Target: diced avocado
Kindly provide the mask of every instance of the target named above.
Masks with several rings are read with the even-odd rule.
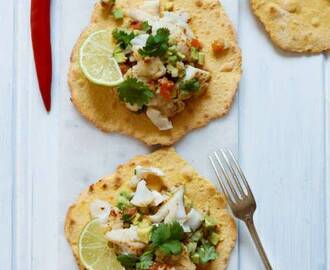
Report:
[[[173,65],[169,64],[168,66],[167,64],[167,70],[170,75],[174,78],[178,77],[179,73],[179,70],[175,67]]]
[[[203,234],[201,230],[196,231],[191,237],[190,240],[194,242],[197,242],[203,238]]]
[[[123,209],[127,208],[131,207],[130,201],[125,197],[123,196],[119,196],[118,200],[117,201],[117,207],[121,210],[125,210]]]
[[[209,216],[205,216],[204,220],[205,224],[205,227],[208,228],[214,228],[217,224],[217,223],[214,219]]]
[[[221,239],[221,238],[220,234],[213,232],[212,233],[210,236],[210,239],[209,239],[211,243],[215,246],[218,244]]]
[[[191,257],[192,262],[195,264],[200,264],[200,257],[198,253],[194,253]]]
[[[127,58],[124,53],[116,53],[118,54],[114,54],[114,57],[117,62],[118,63],[122,63],[126,62]]]
[[[177,57],[178,55],[179,60],[181,60],[185,59],[185,55],[179,52],[177,52]]]
[[[152,226],[139,226],[138,229],[138,236],[140,241],[147,244],[149,243],[151,236]]]
[[[197,49],[196,48],[192,48],[191,51],[191,59],[195,61],[198,61],[199,59],[199,53]]]
[[[120,192],[120,196],[126,198],[127,200],[131,200],[133,198],[133,194],[131,192],[124,190]]]
[[[205,63],[205,55],[206,57],[205,53],[199,53],[198,56],[198,64],[200,65],[204,65]]]
[[[189,242],[187,245],[187,250],[189,254],[191,254],[195,253],[195,252],[197,248],[197,243],[195,242]]]
[[[176,64],[177,60],[178,62],[178,57],[175,55],[170,55],[168,58],[169,63],[174,64]]]
[[[121,8],[117,8],[113,10],[113,15],[116,20],[122,20],[124,17],[124,13],[122,9]]]
[[[117,62],[118,63],[122,63],[126,62],[127,58],[120,47],[117,47],[114,51],[113,56]]]
[[[136,225],[137,225],[141,222],[142,216],[140,213],[137,213],[132,221],[133,224]]]

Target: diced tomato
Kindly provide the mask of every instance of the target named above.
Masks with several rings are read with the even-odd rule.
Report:
[[[160,95],[166,99],[166,100],[170,100],[172,96],[171,95],[175,85],[174,82],[171,81],[166,78],[163,78],[158,81],[160,85]]]
[[[131,23],[131,27],[136,30],[141,30],[142,28],[142,23],[139,21],[132,21]]]
[[[201,42],[197,39],[192,39],[191,44],[191,46],[197,49],[201,49],[202,47],[202,46]]]
[[[122,73],[122,74],[126,74],[127,70],[128,72],[129,66],[123,63],[122,63],[120,64],[119,65],[120,69]]]
[[[219,40],[217,40],[213,42],[212,45],[213,52],[216,54],[222,53],[224,51],[225,47],[223,42]]]

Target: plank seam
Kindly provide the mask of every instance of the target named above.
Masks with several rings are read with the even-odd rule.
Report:
[[[12,227],[11,234],[11,269],[14,270],[16,269],[16,251],[17,253],[16,245],[16,234],[17,228],[16,215],[17,211],[16,192],[16,186],[17,188],[16,181],[17,181],[16,166],[17,157],[16,152],[16,143],[17,145],[16,136],[16,117],[17,113],[16,109],[17,89],[17,84],[15,79],[16,77],[16,70],[17,66],[16,63],[17,57],[16,53],[18,47],[16,42],[17,26],[16,21],[17,15],[16,8],[17,0],[13,3],[13,42],[14,46],[12,60],[12,109],[11,108],[12,116],[12,127],[11,133],[13,138],[11,142],[12,146],[12,177],[11,182],[12,180],[11,201],[11,221]]]

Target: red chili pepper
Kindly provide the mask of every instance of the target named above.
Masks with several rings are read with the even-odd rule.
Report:
[[[174,82],[171,81],[166,78],[163,78],[159,80],[160,88],[160,95],[166,99],[166,100],[170,100],[172,96],[172,90],[173,90],[175,85]]]
[[[201,42],[197,39],[192,39],[191,44],[191,46],[197,49],[201,49],[202,47],[202,46]]]
[[[31,32],[33,48],[35,63],[39,85],[40,90],[43,101],[47,111],[49,112],[51,108],[51,92],[52,70],[51,42],[50,29],[50,0],[31,0]]]
[[[142,23],[139,21],[132,21],[131,23],[131,27],[136,30],[141,30],[142,28]]]

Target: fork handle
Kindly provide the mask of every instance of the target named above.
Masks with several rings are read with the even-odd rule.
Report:
[[[247,217],[244,221],[252,237],[256,247],[263,262],[264,266],[266,270],[272,270],[272,266],[271,266],[265,251],[263,247],[257,232],[254,224],[253,217]]]

